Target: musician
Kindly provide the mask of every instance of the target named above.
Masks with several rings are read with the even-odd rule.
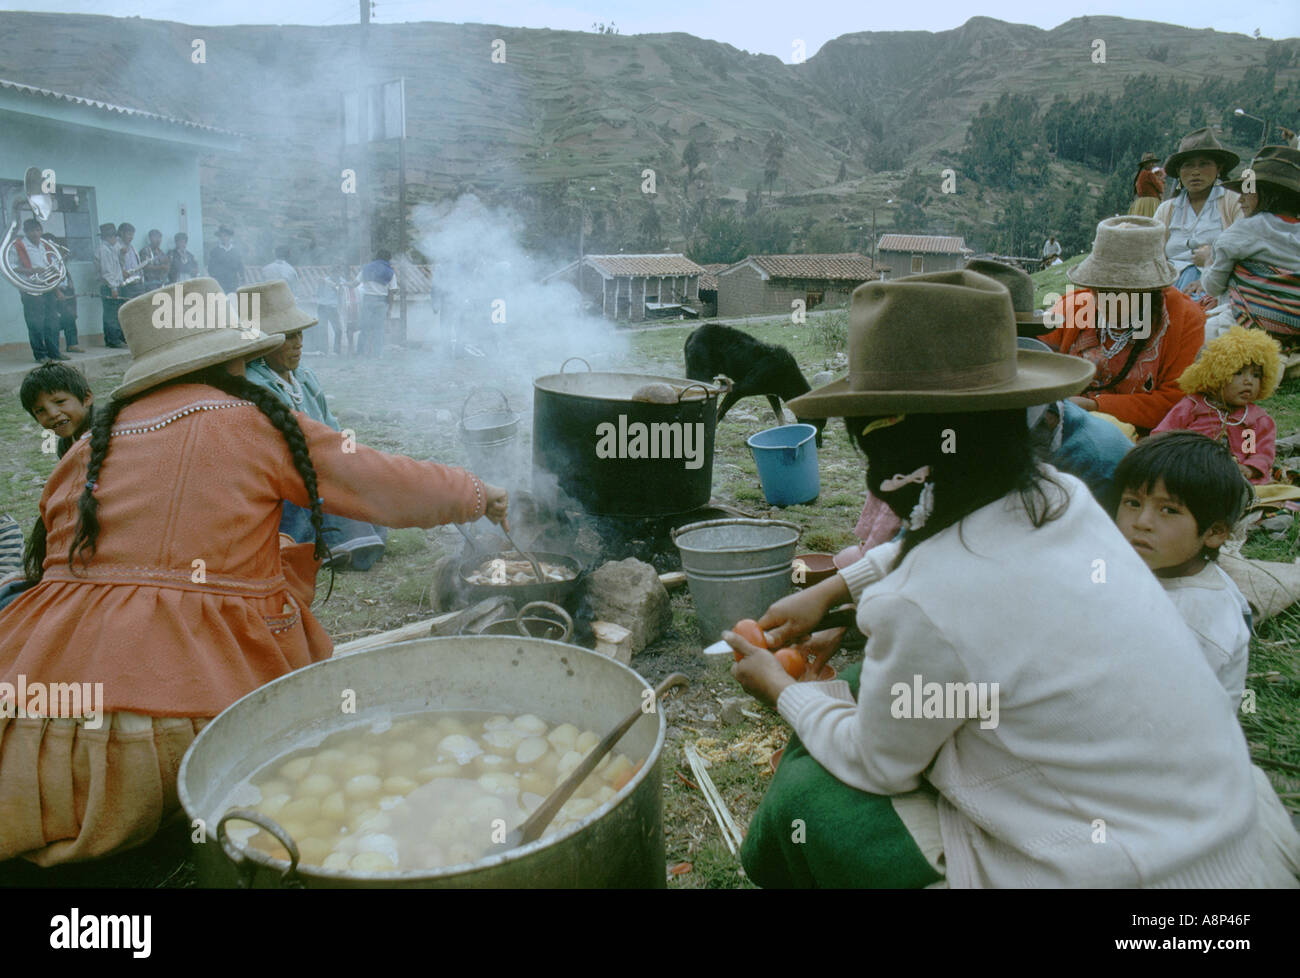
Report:
[[[118,320],[118,311],[125,301],[121,294],[123,275],[117,243],[117,227],[110,222],[100,225],[100,243],[97,255],[98,272],[101,283],[101,293],[103,308],[103,333],[106,346],[110,348],[126,348],[126,341]]]
[[[139,258],[142,271],[142,280],[144,291],[151,291],[162,286],[166,283],[170,267],[170,260],[167,253],[162,248],[162,231],[154,229],[148,232],[146,246],[139,250]]]
[[[71,359],[59,353],[58,331],[59,319],[56,297],[52,289],[37,295],[20,292],[25,320],[34,359],[39,363],[49,360],[66,360]],[[28,218],[23,225],[24,237],[17,238],[12,247],[18,263],[18,273],[30,276],[58,262],[58,254],[53,244],[42,239],[43,227],[36,218]]]
[[[123,298],[128,300],[144,293],[145,288],[141,281],[143,273],[141,260],[138,252],[132,244],[136,227],[124,221],[117,228],[119,255],[123,278],[123,284],[120,291]]]

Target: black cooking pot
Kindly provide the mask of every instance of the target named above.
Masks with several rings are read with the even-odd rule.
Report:
[[[710,499],[718,396],[729,388],[679,378],[621,373],[585,372],[563,373],[567,360],[559,373],[534,380],[533,455],[534,469],[554,475],[560,489],[590,514],[617,516],[655,516],[689,512],[707,504]],[[650,403],[632,400],[633,394],[651,384],[668,385],[676,399],[671,403]]]

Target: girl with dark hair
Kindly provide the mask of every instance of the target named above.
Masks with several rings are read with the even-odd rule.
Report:
[[[868,486],[906,522],[904,542],[884,545],[827,580],[771,606],[759,621],[771,649],[801,640],[834,605],[852,597],[867,644],[860,672],[845,670],[842,681],[794,682],[774,655],[729,632],[725,638],[741,656],[732,671],[747,690],[777,708],[795,731],[742,847],[746,875],[762,886],[955,887],[1296,886],[1276,846],[1261,827],[1248,747],[1221,688],[1163,589],[1080,480],[1034,461],[1023,409],[1062,398],[1086,385],[1094,368],[1077,358],[1017,348],[1010,295],[992,280],[967,270],[862,285],[852,297],[849,376],[790,403],[801,416],[843,415],[867,458]]]
[[[324,512],[409,528],[488,518],[505,523],[507,495],[463,470],[374,451],[288,408],[269,391],[243,378],[244,361],[278,347],[284,338],[231,328],[159,329],[152,322],[154,292],[124,305],[121,318],[134,358],[111,402],[97,410],[89,438],[80,440],[56,466],[40,502],[48,539],[41,580],[0,615],[0,860],[20,855],[43,866],[93,858],[143,843],[179,808],[175,783],[182,755],[204,723],[235,700],[270,680],[330,655],[331,641],[309,610],[319,560],[328,553],[320,532]],[[315,542],[291,546],[277,533],[283,499],[309,510]],[[196,279],[181,284],[182,301],[197,293],[203,310],[216,309],[221,287],[212,279]],[[70,703],[31,699],[31,689],[94,689]]]

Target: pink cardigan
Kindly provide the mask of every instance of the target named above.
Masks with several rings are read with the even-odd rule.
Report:
[[[1264,484],[1270,482],[1275,453],[1276,426],[1270,415],[1256,404],[1248,404],[1243,415],[1237,407],[1226,413],[1226,418],[1231,421],[1240,420],[1240,424],[1225,424],[1217,410],[1200,394],[1186,396],[1173,407],[1152,433],[1169,430],[1185,430],[1197,432],[1218,442],[1226,432],[1229,446],[1239,462],[1259,473],[1248,480],[1254,484]],[[1243,450],[1245,431],[1254,431],[1254,453]]]

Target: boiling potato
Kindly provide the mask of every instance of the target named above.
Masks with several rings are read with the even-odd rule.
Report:
[[[611,788],[606,786],[599,789],[596,793],[594,797],[598,804],[604,804],[615,796],[616,792]]]
[[[579,732],[575,725],[569,723],[559,725],[545,737],[561,755],[566,751],[574,749]]]
[[[312,759],[311,772],[337,777],[340,773],[349,756],[347,752],[334,748],[329,748],[319,751]]]
[[[263,782],[258,786],[263,798],[281,794],[290,795],[293,789],[290,783],[281,779],[270,779]]]
[[[401,775],[394,775],[383,780],[382,789],[388,795],[403,797],[418,787],[417,782],[411,778]]]
[[[612,785],[617,784],[626,776],[630,776],[633,766],[630,760],[624,754],[619,754],[602,773],[603,779]]]
[[[447,850],[447,861],[449,865],[456,865],[475,862],[480,858],[485,850],[483,847],[473,847],[463,843],[450,845]]]
[[[313,797],[297,797],[285,804],[280,811],[281,821],[309,821],[319,817],[321,804],[320,799]]]
[[[523,735],[532,736],[543,736],[547,731],[547,724],[539,718],[531,714],[525,714],[518,717],[513,721],[512,726]]]
[[[495,715],[483,722],[483,728],[488,731],[500,730],[513,724],[510,718],[502,715]]]
[[[581,819],[596,809],[597,804],[592,798],[576,797],[571,799],[560,809],[571,819]]]
[[[321,865],[324,869],[331,870],[346,870],[350,869],[350,857],[347,853],[335,851],[327,855]]]
[[[534,736],[521,740],[514,754],[516,763],[524,766],[531,765],[542,758],[550,749],[549,744],[540,737]]]
[[[347,816],[347,804],[343,791],[335,791],[322,799],[320,812],[323,817],[341,821]]]
[[[322,797],[331,793],[336,790],[338,786],[334,778],[326,774],[318,773],[312,773],[303,778],[297,786],[297,793],[300,798],[309,796]]]
[[[460,774],[460,765],[452,761],[436,763],[420,769],[416,774],[414,780],[424,784],[436,779],[444,779],[456,777]]]
[[[579,735],[576,740],[575,749],[579,752],[584,755],[590,752],[599,742],[601,738],[595,732],[588,730]]]
[[[519,780],[515,775],[503,772],[485,774],[480,777],[478,782],[485,790],[496,793],[508,793],[513,794],[519,790]]]
[[[365,815],[357,821],[357,832],[362,833],[384,833],[392,826],[392,818],[384,813],[380,812]]]
[[[524,739],[524,735],[510,727],[487,732],[483,737],[483,742],[487,749],[502,756],[512,756],[519,744]]]
[[[372,873],[391,872],[397,869],[397,862],[386,854],[379,852],[360,852],[349,860],[349,869],[361,873]]]
[[[382,785],[381,779],[372,774],[360,774],[349,779],[344,786],[344,792],[350,798],[364,799],[374,797],[378,795]]]
[[[311,757],[299,757],[284,764],[279,770],[280,777],[290,782],[296,782],[302,779],[308,772],[312,761]]]
[[[390,766],[400,766],[415,760],[419,753],[419,749],[415,742],[404,740],[390,745],[384,752],[384,757]]]
[[[370,753],[358,752],[350,755],[342,765],[341,775],[350,778],[362,775],[372,775],[377,774],[381,767],[379,759]]]
[[[291,800],[291,796],[286,793],[281,793],[264,798],[256,807],[261,813],[273,818],[277,817],[283,809]]]
[[[555,788],[555,781],[534,770],[531,770],[520,776],[519,785],[521,792],[531,793],[543,796],[547,795]]]
[[[557,779],[562,780],[568,776],[582,761],[583,755],[575,750],[569,750],[560,759],[557,766]]]
[[[309,836],[298,843],[300,862],[312,865],[321,865],[332,851],[332,843],[328,842],[323,839]]]
[[[486,753],[477,758],[476,763],[479,771],[483,773],[492,773],[500,771],[505,771],[509,766],[510,762],[504,757],[498,754]]]
[[[454,734],[443,738],[438,745],[438,751],[440,755],[455,759],[457,763],[463,765],[468,763],[483,752],[481,746],[471,737],[461,734]]]

